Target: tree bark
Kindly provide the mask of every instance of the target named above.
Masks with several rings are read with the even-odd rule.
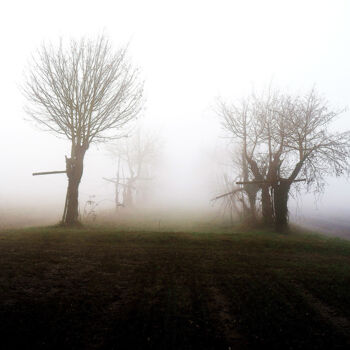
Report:
[[[247,195],[249,203],[249,209],[246,214],[246,219],[252,223],[255,224],[257,220],[256,211],[256,201],[257,193],[259,189],[256,185],[252,184],[248,184],[244,186],[244,189]]]
[[[78,207],[79,187],[83,172],[83,164],[86,148],[81,146],[72,147],[72,154],[71,158],[66,158],[66,165],[68,181],[67,195],[66,200],[66,204],[62,221],[62,225],[73,226],[79,224],[79,212]]]
[[[262,198],[261,196],[262,204],[262,211],[263,221],[264,225],[269,226],[273,225],[273,210],[272,206],[271,197],[269,190],[269,185],[264,184],[261,186],[262,194]]]
[[[274,187],[274,202],[275,218],[275,222],[276,230],[282,232],[286,232],[288,229],[288,207],[287,203],[288,203],[289,192],[291,184],[289,181],[279,181],[281,182]]]

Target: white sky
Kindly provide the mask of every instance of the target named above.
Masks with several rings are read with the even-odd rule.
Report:
[[[164,1],[73,1],[14,1],[2,2],[0,26],[1,45],[0,66],[0,86],[2,127],[0,131],[1,168],[0,203],[5,205],[8,200],[14,205],[29,203],[37,209],[45,203],[63,205],[66,188],[65,175],[31,177],[32,171],[64,169],[64,156],[69,150],[68,142],[37,130],[27,121],[23,109],[24,102],[19,89],[23,81],[23,73],[30,56],[43,41],[56,41],[59,37],[68,38],[106,33],[116,47],[129,41],[131,58],[142,70],[146,85],[147,104],[143,114],[151,128],[164,133],[167,174],[171,175],[162,185],[172,187],[167,199],[180,203],[196,198],[200,201],[207,201],[213,193],[204,186],[215,163],[208,172],[202,171],[203,162],[209,162],[207,155],[216,147],[220,133],[219,123],[211,109],[217,96],[234,100],[250,92],[253,87],[257,90],[271,83],[279,88],[302,92],[314,86],[336,107],[346,107],[350,100],[350,2],[345,0],[313,1],[262,0]],[[106,157],[104,147],[100,146],[88,150],[84,176],[81,187],[82,200],[95,193],[101,198],[113,198],[113,188],[102,180],[102,176],[113,176],[113,163]],[[341,180],[332,179],[319,210],[349,208],[350,185]],[[350,129],[350,119],[347,111],[337,125],[341,129]],[[308,197],[305,203],[313,203]]]

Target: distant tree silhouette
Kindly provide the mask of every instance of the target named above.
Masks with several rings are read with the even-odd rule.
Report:
[[[130,208],[134,206],[135,202],[138,196],[139,204],[147,200],[147,194],[155,177],[155,165],[160,153],[161,140],[157,137],[149,135],[138,128],[131,137],[121,140],[117,143],[108,145],[107,149],[112,158],[116,161],[117,166],[115,178],[103,178],[108,181],[114,183],[115,187],[115,202],[117,210],[122,207]]]

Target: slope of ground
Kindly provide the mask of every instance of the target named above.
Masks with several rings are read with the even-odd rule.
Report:
[[[345,239],[350,239],[350,221],[348,217],[345,218],[343,217],[326,216],[322,217],[308,216],[301,220],[300,219],[299,225],[303,226],[314,231],[321,232],[326,235],[335,237],[339,237]]]
[[[110,228],[94,228],[67,230],[59,228],[36,228],[0,232],[0,258],[1,262],[0,285],[0,345],[2,349],[34,348],[39,349],[260,349],[264,346],[270,349],[347,349],[350,345],[350,242],[315,235],[295,234],[282,235],[266,232],[211,234],[205,233],[119,232]]]

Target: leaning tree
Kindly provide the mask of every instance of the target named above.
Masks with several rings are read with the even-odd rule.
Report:
[[[62,135],[71,142],[71,151],[70,158],[66,157],[66,171],[68,179],[68,186],[65,206],[62,223],[66,225],[73,225],[78,223],[78,190],[83,172],[84,155],[92,143],[101,142],[120,137],[124,126],[138,115],[142,107],[143,84],[139,79],[139,71],[131,65],[127,57],[127,49],[124,47],[114,52],[109,41],[106,37],[102,36],[94,40],[89,39],[71,40],[66,46],[61,41],[58,47],[44,44],[33,58],[30,65],[23,90],[28,102],[27,111],[37,124],[58,135]]]

